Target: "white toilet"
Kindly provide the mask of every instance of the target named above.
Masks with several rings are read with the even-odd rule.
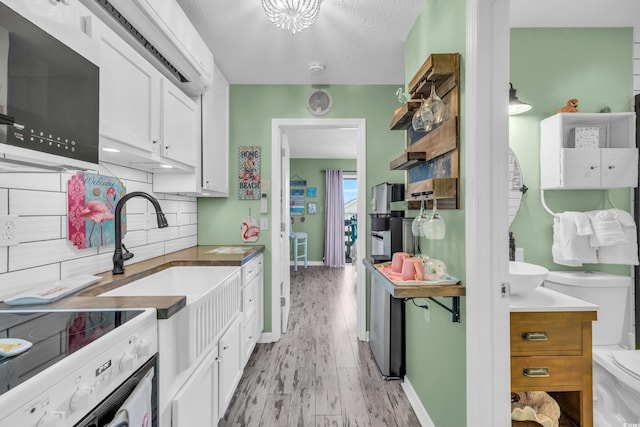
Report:
[[[627,313],[627,302],[630,297],[630,287],[632,282],[630,277],[598,272],[562,271],[553,271],[548,274],[544,287],[599,305],[598,320],[593,323],[592,341],[593,345],[593,361],[594,427],[619,427],[627,425],[640,425],[640,350],[628,350],[628,343],[622,337]]]

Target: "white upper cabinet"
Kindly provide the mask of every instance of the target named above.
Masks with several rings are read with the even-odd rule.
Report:
[[[200,146],[200,131],[199,127],[200,121],[198,105],[170,81],[163,79],[162,83],[162,92],[161,109],[162,113],[161,130],[161,155],[166,159],[173,160],[187,165],[196,166],[196,145]]]
[[[196,163],[196,149],[200,136],[199,124],[200,120],[197,104],[163,75],[123,39],[104,23],[95,19],[91,27],[92,36],[99,44],[100,68],[100,160],[155,173],[194,172]],[[104,151],[105,148],[119,150],[119,152]]]
[[[129,152],[123,145],[134,150],[133,155],[149,157],[154,150],[154,142],[159,140],[158,110],[159,102],[159,72],[122,39],[104,24],[96,23],[93,28],[93,33],[100,46],[100,126],[101,148],[113,148]]]
[[[635,113],[560,113],[543,120],[541,124],[540,158],[541,178],[541,189],[600,189],[636,187],[638,180],[638,150],[635,146]]]
[[[204,197],[227,197],[229,192],[229,83],[216,67],[214,75],[213,86],[201,96],[200,101],[197,105],[198,123],[202,125],[196,132],[195,171],[191,173],[176,173],[169,175],[154,175],[153,191],[168,193],[178,193]],[[176,136],[183,136],[190,133],[186,132]]]
[[[202,116],[203,139],[202,144],[203,166],[203,189],[212,191],[221,196],[228,196],[229,178],[229,83],[216,66],[214,74],[213,86],[209,91],[204,93],[202,97],[203,110]]]

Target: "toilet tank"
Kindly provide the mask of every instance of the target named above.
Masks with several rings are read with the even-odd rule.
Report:
[[[629,291],[632,281],[630,277],[601,272],[575,271],[550,271],[544,284],[545,287],[562,293],[598,305],[598,320],[593,323],[593,345],[615,345],[621,343]]]

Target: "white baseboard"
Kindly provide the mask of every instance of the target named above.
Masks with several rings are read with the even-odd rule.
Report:
[[[263,332],[257,342],[258,343],[270,343],[277,342],[280,338],[271,332]]]
[[[308,261],[307,264],[307,266],[322,266],[324,265],[323,261]],[[304,268],[304,263],[300,261],[298,263],[298,267],[301,268],[301,267]],[[293,261],[290,261],[290,266],[294,266],[294,265]]]
[[[403,380],[402,386],[413,409],[422,427],[436,427],[423,405],[414,389],[406,375]]]

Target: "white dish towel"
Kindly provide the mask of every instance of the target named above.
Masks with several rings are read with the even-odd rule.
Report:
[[[593,211],[586,213],[592,220],[594,231],[594,242],[599,245],[597,248],[598,263],[609,264],[639,265],[637,239],[637,230],[635,222],[630,213],[619,209],[610,209],[605,211]],[[611,225],[616,222],[618,225]]]
[[[140,382],[118,411],[113,421],[107,427],[117,427],[121,426],[136,427],[151,427],[152,423],[152,407],[151,403],[152,391],[152,382],[154,375],[153,367]]]
[[[596,249],[590,246],[590,238],[593,234],[593,230],[587,214],[582,212],[575,212],[567,211],[554,215],[552,253],[554,262],[558,264],[569,266],[581,266],[586,263],[598,263]]]

